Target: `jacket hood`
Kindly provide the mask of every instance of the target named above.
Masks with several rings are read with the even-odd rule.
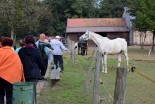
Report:
[[[23,49],[23,53],[27,55],[31,55],[35,53],[35,49],[37,48],[31,47],[24,47]]]

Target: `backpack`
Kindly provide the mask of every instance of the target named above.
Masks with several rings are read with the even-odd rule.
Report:
[[[41,53],[43,59],[48,59],[48,55],[46,53],[44,49],[46,45],[46,43],[42,42],[39,41],[38,48]]]

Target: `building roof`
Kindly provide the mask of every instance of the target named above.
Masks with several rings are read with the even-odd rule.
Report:
[[[67,22],[67,27],[66,31],[67,33],[74,32],[84,32],[88,29],[95,32],[120,32],[129,31],[126,26],[124,18],[87,18],[83,19],[80,18],[76,19],[68,19]]]
[[[127,28],[123,27],[85,27],[87,28],[80,27],[76,27],[78,28],[75,27],[71,28],[67,28],[66,32],[67,30],[67,33],[73,33],[82,32],[86,32],[86,30],[90,30],[94,32],[125,32],[129,31]]]

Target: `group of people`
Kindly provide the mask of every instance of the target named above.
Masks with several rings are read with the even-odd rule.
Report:
[[[13,41],[12,39],[8,37],[3,37],[1,40],[0,47],[0,104],[4,104],[4,96],[6,96],[6,104],[12,104],[13,86],[14,83],[23,81],[30,82],[36,82],[43,79],[47,69],[48,63],[48,59],[52,57],[53,57],[54,61],[54,65],[56,69],[59,67],[61,68],[61,72],[65,71],[64,70],[63,63],[63,51],[69,51],[63,44],[59,39],[61,37],[57,36],[53,39],[50,40],[46,39],[46,35],[41,33],[38,41],[31,35],[26,36],[23,40],[20,40],[20,47],[15,50],[13,50],[12,45],[13,45]]]

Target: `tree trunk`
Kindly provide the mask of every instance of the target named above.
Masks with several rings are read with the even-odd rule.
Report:
[[[13,41],[13,46],[17,45],[16,44],[16,35],[14,29],[11,29],[11,38]]]
[[[153,32],[152,45],[152,51],[154,51],[154,46],[155,34],[155,28]]]
[[[140,48],[143,49],[143,45],[142,38],[142,32],[140,32]]]
[[[145,41],[147,36],[147,32],[146,34],[147,30],[145,33],[144,31],[144,36],[143,43],[143,47],[144,49]]]

